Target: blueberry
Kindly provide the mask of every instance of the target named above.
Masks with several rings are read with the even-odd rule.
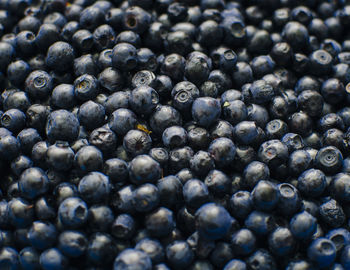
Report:
[[[212,169],[214,169],[214,161],[208,152],[202,151],[198,151],[190,160],[190,168],[198,175],[205,175]]]
[[[159,97],[157,92],[152,88],[148,86],[140,86],[136,88],[131,92],[130,101],[129,100],[131,108],[137,113],[140,114],[148,114],[152,112],[156,107],[159,102]]]
[[[112,225],[111,226],[111,234],[118,239],[129,239],[134,235],[136,230],[136,226],[135,221],[133,217],[127,214],[122,214],[118,216],[117,216]]]
[[[155,236],[156,237],[163,237],[169,235],[174,228],[175,226],[175,222],[174,217],[172,211],[168,209],[163,207],[159,207],[153,211],[148,214],[145,218],[145,224],[146,228],[150,234]]]
[[[309,258],[317,265],[322,267],[326,267],[331,265],[334,262],[336,254],[336,249],[334,244],[329,240],[321,237],[313,241],[309,247],[308,246],[308,251],[307,253]]]
[[[169,156],[169,169],[171,169],[171,172],[176,173],[182,169],[182,168],[186,168],[190,166],[190,161],[194,154],[193,150],[188,146],[184,146],[186,147],[177,148],[170,151]]]
[[[98,80],[100,85],[107,90],[111,92],[115,92],[119,90],[123,87],[124,83],[123,77],[119,71],[111,67],[106,67],[98,76]]]
[[[248,255],[255,251],[256,247],[256,238],[252,231],[248,229],[240,229],[232,235],[231,241],[231,245],[234,252],[240,255]]]
[[[272,231],[275,227],[275,221],[272,215],[262,212],[258,211],[254,211],[249,214],[249,215],[245,220],[245,224],[247,228],[255,233],[255,234],[260,235],[266,235]]]
[[[29,199],[33,199],[40,195],[44,194],[48,191],[49,185],[49,181],[47,176],[40,168],[32,167],[34,168],[29,168],[23,171],[20,177],[18,185],[21,193],[23,197]]]
[[[161,205],[162,205],[171,209],[171,208],[175,207],[180,204],[183,200],[183,187],[181,182],[177,177],[173,176],[168,176],[158,180],[157,185]]]
[[[196,212],[196,225],[199,232],[204,238],[211,239],[215,240],[224,237],[229,230],[231,226],[231,217],[228,212],[224,208],[213,203],[208,203],[199,208]]]
[[[294,252],[296,242],[291,232],[288,228],[279,227],[271,233],[268,240],[269,248],[270,249],[272,253],[276,254],[278,256],[287,256]]]
[[[70,197],[61,202],[58,209],[58,215],[59,219],[63,226],[67,227],[68,228],[77,228],[85,224],[86,223],[88,214],[87,207],[86,203],[84,201],[77,197]]]
[[[275,139],[276,140],[270,140],[263,143],[260,147],[258,151],[258,157],[259,159],[270,167],[273,166],[277,166],[287,161],[288,157],[288,148],[285,144],[280,141]]]
[[[74,94],[74,89],[73,85],[69,84],[60,84],[54,88],[51,95],[52,105],[53,105],[58,108],[63,109],[69,109],[73,107],[76,103],[75,97]]]
[[[207,186],[201,181],[197,179],[191,179],[187,181],[183,187],[183,195],[185,203],[190,207],[196,209],[198,209],[200,206],[209,201],[209,191]]]
[[[83,74],[75,79],[74,84],[74,89],[76,98],[83,101],[87,101],[94,98],[98,95],[99,90],[98,86],[98,82],[96,78],[92,75],[87,74]]]
[[[217,166],[222,167],[224,167],[230,164],[234,159],[236,152],[236,148],[232,141],[233,140],[231,140],[227,138],[218,138],[211,143],[208,149],[208,152],[212,155]]]
[[[48,222],[34,221],[28,233],[28,237],[29,241],[33,247],[42,250],[46,249],[52,246],[56,240],[57,236],[57,232],[55,226],[52,224]]]
[[[262,180],[257,183],[251,194],[252,197],[252,201],[256,209],[266,211],[270,211],[277,205],[279,198],[279,194],[277,190],[277,188],[273,183],[269,181]]]
[[[0,65],[2,68],[0,69],[4,70],[11,62],[14,59],[16,51],[14,47],[9,44],[10,43],[1,42],[0,45],[0,50],[1,54],[0,59]]]
[[[136,211],[141,212],[147,212],[152,210],[159,205],[160,197],[159,189],[154,185],[152,184],[147,183],[142,185],[141,185],[134,190],[132,194],[132,204]]]
[[[88,217],[88,225],[92,232],[93,231],[99,231],[104,232],[109,230],[114,219],[114,215],[112,209],[109,207],[104,205],[99,204],[95,205],[94,205],[89,208]]]
[[[135,184],[140,184],[148,182],[154,182],[158,179],[160,178],[161,172],[161,168],[158,162],[153,159],[148,155],[139,155],[136,157],[130,162],[129,167],[129,171],[130,181]]]
[[[0,252],[0,267],[6,269],[15,270],[20,269],[20,262],[18,256],[18,252],[14,249],[10,247],[3,247]]]
[[[116,158],[112,158],[105,161],[103,168],[103,173],[107,176],[108,176],[111,182],[123,182],[128,179],[128,170],[127,163],[124,161],[120,159]]]
[[[2,127],[6,128],[10,131],[14,133],[17,133],[25,127],[26,118],[25,114],[21,111],[17,109],[10,109],[2,114],[1,119],[1,123]]]
[[[40,255],[37,250],[31,247],[26,247],[21,250],[18,255],[19,262],[22,268],[25,269],[40,269],[39,258]]]
[[[58,141],[53,145],[51,145],[48,149],[46,153],[47,155],[47,162],[49,166],[50,167],[56,170],[60,171],[64,171],[68,170],[72,167],[74,158],[74,154],[73,150],[69,147],[67,143]]]
[[[59,270],[63,269],[68,266],[68,262],[67,258],[57,249],[55,248],[51,248],[46,250],[40,255],[40,264],[43,269],[46,270],[52,269]]]
[[[323,222],[331,227],[340,227],[345,221],[345,214],[342,207],[339,204],[336,200],[332,199],[330,199],[319,206],[319,211],[320,217]]]
[[[85,251],[87,247],[87,240],[85,235],[80,232],[76,231],[71,231],[67,230],[69,231],[64,231],[59,235],[58,240],[58,249],[65,255],[73,258],[81,256]]]
[[[91,172],[82,178],[79,183],[78,190],[83,199],[84,199],[90,203],[96,203],[105,200],[107,196],[108,197],[110,190],[109,182],[108,178],[104,174],[97,172]]]
[[[101,127],[94,130],[90,133],[89,140],[90,144],[95,146],[99,149],[105,154],[111,153],[115,148],[117,144],[117,138],[114,132],[112,131],[108,128]]]
[[[243,261],[236,259],[234,259],[230,261],[225,265],[226,266],[222,269],[225,270],[244,270],[248,269],[246,267],[246,263]]]
[[[317,154],[315,159],[315,163],[316,167],[320,169],[326,173],[335,173],[339,171],[342,166],[343,158],[343,157],[340,151],[336,147],[332,146],[328,146],[320,149]]]
[[[121,91],[114,93],[107,97],[107,99],[103,104],[105,108],[107,114],[111,114],[112,113],[116,110],[120,108],[128,108],[129,105],[130,91],[126,91],[124,92]]]
[[[103,157],[101,151],[97,148],[93,146],[84,146],[75,154],[74,161],[76,165],[81,171],[86,172],[97,171],[102,167],[103,161]]]
[[[130,70],[134,69],[137,65],[137,54],[136,49],[133,45],[126,43],[119,43],[113,48],[112,57],[112,66],[118,69]]]
[[[9,222],[16,227],[21,228],[26,227],[31,224],[34,218],[34,210],[31,204],[30,204],[26,201],[24,199],[18,198],[14,198],[8,202],[8,212]]]
[[[42,140],[41,136],[39,135],[37,130],[33,128],[25,128],[27,129],[22,129],[22,131],[17,135],[17,139],[21,146],[21,149],[23,153],[27,154],[31,153],[34,146],[34,145]]]
[[[254,161],[247,165],[243,172],[243,178],[245,179],[245,183],[248,187],[252,188],[257,184],[259,180],[264,179],[269,179],[270,175],[270,171],[266,164],[263,163],[258,161]]]
[[[117,256],[114,262],[113,269],[116,270],[121,270],[127,268],[138,270],[144,269],[145,270],[151,270],[152,268],[152,262],[148,254],[143,251],[136,249],[126,249]]]
[[[255,269],[253,268],[264,270],[270,269],[272,270],[276,270],[276,264],[275,260],[272,256],[267,250],[263,249],[259,249],[249,257],[247,259],[248,270],[250,268]]]
[[[11,162],[11,170],[16,176],[20,176],[24,170],[25,170],[33,166],[33,162],[29,157],[21,155],[22,156],[19,156]]]
[[[130,129],[125,135],[123,139],[123,146],[126,151],[133,155],[147,154],[146,153],[151,149],[152,144],[152,140],[148,133],[140,130],[134,129]],[[126,128],[128,127],[123,127]]]
[[[56,110],[51,113],[48,117],[46,125],[46,134],[49,140],[54,141],[58,140],[71,141],[77,139],[79,130],[79,122],[77,118],[71,112],[64,110]]]

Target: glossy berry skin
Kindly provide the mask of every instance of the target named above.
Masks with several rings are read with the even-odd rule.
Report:
[[[11,109],[2,114],[1,119],[1,125],[6,128],[10,131],[14,133],[17,133],[25,127],[26,118],[25,114],[21,111],[17,109]]]
[[[32,246],[37,249],[42,250],[46,249],[52,246],[56,240],[57,236],[57,231],[54,225],[48,222],[46,222],[34,221],[28,233],[28,239]]]
[[[208,149],[208,151],[213,157],[215,162],[218,167],[224,167],[230,164],[234,159],[236,152],[236,148],[234,144],[231,139],[225,138],[218,138],[211,143]]]
[[[65,71],[67,67],[71,67],[73,63],[74,57],[74,50],[72,46],[66,42],[58,41],[50,46],[47,52],[46,61],[47,66],[59,72],[61,72]]]
[[[60,84],[54,88],[51,95],[52,103],[56,108],[63,109],[68,109],[72,108],[75,104],[76,102],[74,94],[74,89],[73,85],[69,84]]]
[[[231,222],[232,218],[229,214],[224,208],[213,203],[209,203],[204,205],[198,209],[195,215],[196,219],[196,225],[200,235],[201,235],[205,238],[213,240],[219,239],[225,236],[229,230],[231,226]]]
[[[78,190],[83,199],[89,202],[90,203],[97,203],[102,201],[107,197],[108,197],[110,190],[110,186],[109,179],[104,174],[97,172],[91,172],[82,178],[79,183]]]
[[[278,256],[287,256],[293,252],[296,244],[296,242],[291,232],[288,228],[279,227],[270,234],[268,241],[270,251]]]
[[[78,152],[75,154],[74,161],[76,167],[83,172],[86,172],[97,171],[102,167],[103,161],[103,157],[102,153],[99,149],[94,146],[90,146],[88,145],[81,148],[80,148]]]
[[[26,247],[21,250],[18,255],[18,259],[20,264],[23,269],[40,269],[39,258],[40,255],[36,249],[30,247]]]
[[[248,257],[247,261],[248,269],[251,268],[255,267],[255,268],[263,270],[271,269],[272,270],[276,270],[276,264],[275,260],[272,256],[267,250],[263,249],[259,249],[249,257]]]
[[[113,48],[112,57],[112,66],[118,69],[130,70],[134,69],[137,65],[137,54],[136,49],[133,45],[126,43],[119,43]]]
[[[22,156],[19,156],[11,162],[11,170],[16,176],[20,176],[24,170],[25,170],[33,166],[33,162],[32,161],[29,157],[21,155]]]
[[[317,265],[322,267],[326,267],[331,265],[334,261],[336,256],[336,249],[334,244],[329,240],[325,238],[320,237],[312,242],[308,249],[308,257]]]
[[[315,160],[315,166],[326,173],[335,173],[339,171],[342,166],[343,158],[342,153],[336,147],[332,146],[328,146],[320,149],[317,154]]]
[[[279,194],[275,185],[269,181],[260,180],[257,184],[253,190],[251,194],[253,203],[256,209],[265,211],[269,211],[273,209],[276,205],[278,201],[279,197],[278,196]]]
[[[173,243],[169,244],[166,248],[166,257],[169,262],[170,266],[171,265],[175,268],[180,268],[189,266],[193,260],[194,259],[194,255],[187,242],[183,241],[174,241]]]
[[[152,112],[155,108],[157,105],[159,101],[159,97],[157,92],[152,88],[147,86],[142,86],[135,88],[131,93],[130,100],[129,102],[131,107],[136,113],[141,114],[148,114]]]
[[[175,226],[175,222],[174,217],[172,211],[168,209],[163,207],[159,207],[153,211],[148,214],[145,219],[145,224],[146,228],[150,234],[156,237],[162,237],[166,236],[173,230]]]
[[[207,127],[214,123],[219,117],[221,113],[221,108],[220,103],[216,100],[212,98],[208,97],[202,97],[204,98],[199,98],[195,100],[192,106],[192,116],[194,120],[198,122],[198,124],[202,126]]]
[[[279,202],[277,205],[278,210],[281,214],[286,216],[290,216],[299,210],[299,209],[301,205],[301,197],[299,192],[297,188],[292,185],[288,183],[282,183],[277,186],[277,187],[279,195]]]
[[[185,146],[185,145],[187,141],[187,133],[185,129],[181,127],[177,126],[173,126],[164,130],[162,137],[163,143],[166,147],[173,148]]]
[[[87,216],[88,212],[87,210],[87,206],[85,202],[79,198],[75,197],[71,197],[66,199],[59,205],[58,212],[58,216],[62,224],[68,228],[77,228],[83,225],[87,220]]]
[[[183,194],[184,200],[187,206],[194,209],[198,209],[200,206],[209,201],[209,191],[207,186],[201,181],[197,179],[190,179],[184,184],[183,189]]]
[[[156,240],[148,239],[150,238],[145,238],[138,242],[136,246],[135,245],[135,249],[140,250],[144,252],[149,256],[152,261],[152,264],[155,264],[163,261],[164,259],[165,253],[163,248],[160,242]]]
[[[58,270],[63,269],[68,266],[68,262],[67,258],[57,249],[55,248],[51,248],[46,250],[40,255],[40,264],[42,268],[42,269],[47,270],[52,269],[56,269]]]
[[[79,123],[89,130],[95,129],[103,124],[105,119],[105,110],[103,106],[102,105],[92,101],[88,101],[86,102],[85,102],[79,107],[78,116]]]
[[[245,183],[246,186],[252,189],[258,182],[259,180],[264,179],[269,179],[270,175],[270,171],[268,166],[266,164],[259,161],[253,161],[247,165],[243,172],[243,176]]]
[[[103,172],[107,177],[108,175],[109,179],[112,183],[117,182],[124,182],[127,178],[128,180],[128,170],[127,163],[123,160],[117,158],[113,158],[105,161],[103,167]]]
[[[58,171],[64,171],[68,170],[72,167],[74,158],[74,154],[73,150],[69,147],[67,143],[63,142],[56,142],[55,144],[49,147],[46,153],[47,155],[47,162],[50,167]]]
[[[99,89],[98,84],[98,80],[92,75],[87,74],[83,74],[75,79],[74,84],[74,89],[75,95],[78,99],[83,101],[87,101],[96,97],[98,94]]]
[[[339,229],[334,229],[329,231],[325,236],[327,238],[333,242],[336,248],[337,253],[339,254],[339,252],[343,251],[344,247],[348,245],[350,240],[350,236],[349,231],[343,228],[337,228]]]
[[[326,178],[323,172],[319,170],[315,169],[310,169],[306,171],[305,171],[299,176],[298,181],[298,188],[300,192],[310,197],[317,197],[321,195],[324,191],[327,185]]]
[[[274,229],[275,225],[273,216],[267,213],[258,211],[254,211],[249,214],[249,215],[245,220],[245,226],[255,234],[260,235],[266,235],[272,231]]]
[[[73,258],[81,256],[85,251],[87,247],[87,241],[86,236],[82,233],[78,231],[68,230],[66,230],[59,235],[58,240],[58,249],[65,255]]]
[[[246,218],[253,208],[252,200],[250,192],[246,191],[236,191],[238,192],[234,193],[230,199],[229,206],[230,204],[230,212],[232,216],[239,219],[243,219]]]
[[[29,199],[33,199],[47,192],[49,188],[49,181],[47,176],[44,171],[39,168],[33,167],[35,168],[31,168],[27,169],[21,174],[19,182],[19,187],[20,191],[25,198]]]
[[[290,222],[290,229],[292,233],[296,238],[301,239],[307,239],[311,237],[315,232],[317,227],[316,218],[312,216],[312,215],[305,211],[299,213],[292,218]]]
[[[231,242],[232,248],[235,253],[243,256],[251,254],[256,248],[256,238],[253,232],[248,229],[240,229],[232,235]]]
[[[157,187],[159,192],[160,200],[160,204],[171,209],[176,207],[181,204],[183,200],[183,196],[182,189],[183,191],[183,186],[181,182],[177,177],[173,176],[166,176],[168,177],[164,177],[157,181]]]
[[[159,163],[153,159],[148,155],[139,155],[132,160],[129,165],[129,174],[131,182],[135,184],[140,184],[148,182],[153,182],[160,178],[161,173],[161,169]]]
[[[10,247],[3,247],[0,252],[0,267],[9,269],[13,270],[20,269],[20,263],[18,257],[18,252],[14,249]]]
[[[231,190],[231,180],[226,174],[219,170],[211,170],[207,175],[204,181],[208,188],[210,193],[211,193],[215,196],[219,197],[229,193],[229,190]]]
[[[348,186],[350,182],[350,178],[348,174],[342,173],[340,173],[335,175],[331,183],[331,191],[333,196],[338,200],[346,202],[349,201]]]
[[[159,191],[157,187],[156,186],[152,184],[147,183],[142,185],[138,187],[133,191],[132,200],[133,207],[134,207],[136,211],[141,212],[146,212],[150,211],[154,209],[158,206],[160,199]]]
[[[152,262],[149,256],[144,252],[140,250],[134,249],[126,249],[118,255],[115,260],[113,265],[113,269],[116,270],[121,270],[125,269],[125,267],[137,270],[145,269],[146,270],[151,270],[152,268]]]
[[[243,261],[236,259],[234,259],[230,261],[225,265],[226,266],[222,269],[225,270],[244,270],[248,269],[246,267],[246,263]]]
[[[285,144],[280,141],[275,139],[276,140],[270,140],[263,143],[260,147],[258,151],[258,156],[260,161],[265,163],[266,164],[271,168],[271,166],[276,166],[280,165],[286,161],[288,157],[288,148]]]
[[[60,140],[67,141],[71,141],[75,140],[78,136],[79,128],[79,122],[77,118],[70,112],[65,110],[58,110],[51,113],[48,117],[46,125],[46,134],[49,140],[53,141]]]

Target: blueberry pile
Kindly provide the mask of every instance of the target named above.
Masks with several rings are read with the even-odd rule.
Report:
[[[350,270],[350,2],[345,0],[52,0],[0,0],[0,270],[216,270]]]

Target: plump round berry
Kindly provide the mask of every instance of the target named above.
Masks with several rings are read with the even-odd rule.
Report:
[[[225,236],[228,232],[231,226],[232,218],[229,214],[224,208],[213,203],[208,203],[199,208],[196,213],[196,226],[199,233],[205,238],[215,240],[219,239]]]

